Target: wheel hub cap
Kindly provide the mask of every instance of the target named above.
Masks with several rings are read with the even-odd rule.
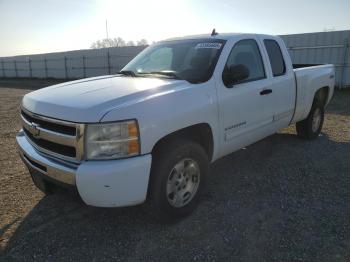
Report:
[[[197,162],[192,159],[183,159],[176,164],[171,171],[168,177],[167,184],[166,192],[168,201],[172,206],[177,207],[182,207],[189,203],[193,198],[197,192],[200,180],[200,170]]]

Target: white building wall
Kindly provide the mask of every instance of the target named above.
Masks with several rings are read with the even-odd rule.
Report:
[[[335,65],[336,71],[336,85],[341,88],[350,87],[350,30],[345,31],[324,32],[301,34],[289,35],[285,35],[281,36],[285,42],[289,50],[292,60],[294,64],[323,64],[330,63]]]

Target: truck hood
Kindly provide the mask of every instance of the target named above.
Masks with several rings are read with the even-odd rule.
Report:
[[[22,107],[32,112],[37,114],[67,121],[91,123],[100,121],[106,113],[117,107],[126,106],[150,98],[170,92],[182,87],[188,86],[188,82],[181,80],[138,77],[112,76],[106,76],[102,77],[97,77],[74,81],[55,85],[32,92],[24,96],[22,103]]]

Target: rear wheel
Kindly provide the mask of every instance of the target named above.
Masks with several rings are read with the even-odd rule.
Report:
[[[298,136],[305,139],[314,139],[318,137],[321,131],[323,125],[324,117],[324,107],[322,103],[317,99],[314,100],[312,107],[308,116],[305,120],[296,123],[296,128]]]
[[[196,207],[205,188],[206,180],[208,169],[208,158],[203,148],[195,142],[179,139],[178,140],[169,142],[161,146],[154,154],[152,169],[150,191],[152,204],[160,219],[175,219],[186,215],[192,212]]]

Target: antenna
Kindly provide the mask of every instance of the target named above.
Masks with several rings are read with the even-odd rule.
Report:
[[[218,34],[215,29],[215,27],[212,31],[211,36],[214,36],[218,35]]]

